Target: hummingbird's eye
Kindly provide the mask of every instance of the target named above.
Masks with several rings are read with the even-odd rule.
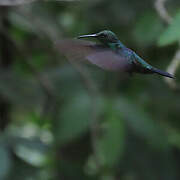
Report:
[[[101,34],[100,36],[103,38],[107,37],[106,36],[106,34]]]

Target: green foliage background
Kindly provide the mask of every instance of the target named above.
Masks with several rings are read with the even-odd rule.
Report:
[[[122,77],[117,73],[106,72],[92,65],[82,67],[85,71],[95,87],[95,91],[88,89],[81,73],[61,55],[54,45],[54,41],[65,37],[73,38],[79,35],[98,32],[105,29],[109,29],[115,32],[123,43],[136,52],[152,65],[165,70],[171,61],[176,50],[178,41],[180,37],[180,2],[176,0],[171,1],[167,3],[168,10],[174,17],[171,25],[167,26],[162,22],[154,8],[154,1],[145,0],[141,1],[113,0],[80,1],[36,2],[26,4],[20,4],[16,6],[0,6],[0,131],[0,180],[57,180],[86,180],[96,179],[109,180],[180,180],[179,168],[180,164],[180,94],[170,89],[162,77],[155,75],[135,75],[131,77]],[[178,83],[179,77],[178,71],[176,80]]]

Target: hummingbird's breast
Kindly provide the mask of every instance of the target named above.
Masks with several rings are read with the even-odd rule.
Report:
[[[123,58],[128,62],[126,63],[132,64],[133,62],[133,51],[127,48],[118,48],[117,52],[119,56],[121,56]]]

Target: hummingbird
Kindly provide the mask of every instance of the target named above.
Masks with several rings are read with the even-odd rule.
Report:
[[[115,33],[109,30],[103,30],[103,31],[93,34],[83,35],[79,36],[75,39],[63,40],[61,40],[57,42],[56,43],[57,48],[61,50],[64,55],[71,60],[79,60],[88,61],[93,64],[105,70],[121,72],[126,72],[132,75],[133,73],[150,74],[157,74],[170,78],[174,78],[173,75],[154,67],[149,64],[139,56],[132,50],[126,47],[118,38]],[[100,42],[98,43],[97,43],[89,41],[79,40],[83,38],[92,38],[96,39]]]

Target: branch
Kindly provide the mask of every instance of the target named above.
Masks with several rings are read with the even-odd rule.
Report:
[[[155,3],[155,8],[157,12],[158,13],[160,18],[168,25],[171,24],[173,18],[170,16],[166,8],[165,7],[165,2],[168,0],[156,0]],[[179,41],[179,46],[176,52],[175,53],[175,54],[168,67],[167,68],[167,72],[169,72],[171,74],[175,75],[177,70],[180,65],[180,43]],[[165,82],[169,85],[169,87],[175,90],[180,90],[180,85],[176,83],[176,81],[174,79],[164,78]]]
[[[175,75],[177,69],[180,65],[180,46],[179,48],[176,52],[174,57],[171,62],[167,68],[167,71],[172,74]],[[178,91],[180,90],[180,85],[176,83],[174,79],[166,78],[165,79],[165,80],[170,87],[175,90],[179,90]]]
[[[157,12],[161,18],[165,23],[170,24],[172,20],[172,18],[167,11],[165,7],[165,2],[168,0],[156,0],[155,3],[155,7]]]
[[[0,6],[16,6],[25,4],[32,3],[36,1],[37,2],[45,2],[52,1],[56,1],[59,2],[57,1],[66,2],[70,2],[79,1],[77,0],[0,0]]]

